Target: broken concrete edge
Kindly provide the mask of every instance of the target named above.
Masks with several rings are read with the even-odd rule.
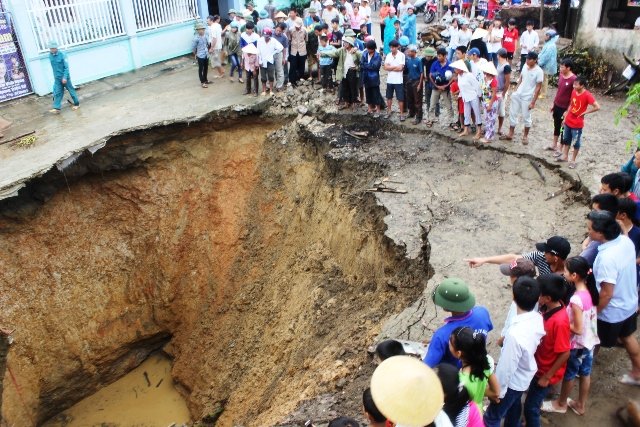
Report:
[[[53,163],[34,172],[28,176],[15,181],[5,186],[0,188],[0,200],[17,196],[20,190],[30,181],[35,178],[41,177],[55,166],[61,172],[75,162],[80,156],[86,152],[92,155],[100,149],[105,147],[113,138],[125,135],[136,131],[151,130],[167,126],[179,124],[184,124],[189,125],[196,122],[211,122],[221,118],[229,118],[229,116],[234,114],[244,116],[259,113],[263,113],[271,104],[270,99],[265,99],[251,105],[245,105],[235,104],[225,108],[217,110],[213,110],[207,113],[197,116],[192,116],[176,119],[164,120],[122,129],[112,133],[100,139],[92,141],[72,151],[63,154]]]

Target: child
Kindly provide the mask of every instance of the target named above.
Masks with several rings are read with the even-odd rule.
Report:
[[[450,337],[449,344],[450,350],[454,357],[461,360],[463,366],[459,375],[459,380],[466,388],[471,400],[477,404],[480,414],[482,414],[482,402],[485,395],[490,398],[497,398],[500,393],[498,381],[492,370],[493,361],[487,353],[486,347],[486,343],[484,335],[477,333],[469,327],[459,327],[453,331]]]
[[[522,395],[527,388],[536,371],[536,362],[534,356],[537,347],[545,333],[542,316],[533,310],[540,296],[539,284],[531,277],[521,277],[513,284],[513,299],[517,308],[517,313],[506,335],[501,356],[495,371],[500,390],[499,398],[493,398],[484,415],[484,420],[486,427],[500,427],[502,418],[505,418],[504,427],[513,427],[520,426],[521,400]]]
[[[401,27],[401,23],[399,20],[394,22],[394,39],[399,42],[399,41],[403,34]]]
[[[464,113],[464,102],[462,98],[459,94],[460,94],[458,83],[459,82],[455,81],[450,85],[452,99],[457,97],[458,114],[459,113],[457,122],[450,123],[451,130],[458,132],[462,129],[462,120]]]
[[[518,278],[524,276],[534,278],[536,274],[536,268],[534,263],[530,260],[526,258],[518,258],[510,263],[506,263],[500,264],[500,272],[504,275],[509,277],[511,287]],[[506,335],[517,313],[517,305],[512,301],[505,323],[501,332],[501,337],[497,342],[500,347],[502,347]],[[537,311],[537,303],[533,310]]]
[[[539,303],[544,322],[545,335],[542,339],[535,353],[535,358],[538,369],[530,385],[524,404],[524,416],[527,427],[540,427],[540,409],[546,395],[551,387],[561,381],[564,375],[567,361],[570,355],[570,321],[564,305],[561,300],[565,296],[566,288],[563,276],[556,274],[542,274],[537,280],[540,287],[540,294]]]
[[[561,143],[563,147],[563,154],[555,160],[558,162],[567,162],[571,142],[575,140],[572,159],[569,164],[569,168],[574,169],[576,166],[576,160],[581,144],[581,137],[584,126],[584,117],[588,114],[594,113],[600,110],[600,106],[591,93],[585,89],[586,81],[585,77],[577,76],[573,83],[573,89],[570,106],[563,116],[564,128]],[[592,109],[588,110],[588,105],[593,105]]]
[[[234,82],[233,75],[234,71],[237,67],[238,73],[238,79],[239,83],[243,83],[241,62],[242,50],[240,47],[240,36],[238,29],[240,25],[236,21],[230,23],[230,31],[226,34],[223,46],[223,51],[230,59],[232,65],[229,78],[230,82]]]
[[[336,50],[335,47],[329,44],[328,37],[324,35],[320,37],[320,46],[318,49],[317,55],[319,59],[320,71],[322,86],[321,92],[325,92],[328,88],[333,95],[334,89],[333,89],[332,66],[333,62],[332,57],[322,56],[323,53],[334,51]]]
[[[520,72],[521,74],[526,62],[526,57],[529,52],[533,52],[538,46],[539,42],[539,38],[538,33],[534,29],[534,21],[528,20],[526,23],[526,31],[522,35],[520,41],[521,49]]]
[[[209,83],[211,83],[207,78],[209,52],[207,39],[204,34],[205,29],[205,25],[199,22],[196,26],[197,33],[192,42],[192,50],[195,58],[198,64],[198,72],[201,85],[203,88],[207,88]]]
[[[584,415],[586,411],[586,401],[590,386],[590,375],[593,358],[594,349],[600,342],[597,333],[597,306],[599,302],[599,294],[594,277],[588,261],[581,256],[566,259],[564,275],[567,281],[575,285],[576,291],[572,297],[567,309],[571,324],[571,351],[564,376],[561,391],[558,400],[544,402],[541,411],[565,413],[569,406],[577,415]],[[572,401],[568,397],[574,385],[574,380],[578,373],[580,375],[579,386],[579,397],[577,401]]]
[[[515,18],[510,18],[508,22],[508,27],[504,31],[504,37],[502,42],[502,46],[507,52],[507,59],[510,66],[512,66],[515,51],[519,35],[518,29],[516,27],[516,22]]]
[[[253,93],[254,98],[258,96],[258,57],[257,59],[258,52],[257,47],[252,43],[242,48],[243,53],[242,56],[242,62],[241,66],[247,71],[246,88],[243,95]],[[253,92],[252,89],[252,78],[253,80]]]
[[[482,85],[483,95],[482,103],[485,114],[485,137],[479,140],[484,143],[490,143],[494,140],[495,129],[497,121],[498,108],[500,103],[499,99],[501,95],[498,91],[497,69],[493,64],[493,62],[486,62],[480,66],[482,73],[483,71],[484,80]]]
[[[460,382],[457,367],[443,363],[436,366],[434,370],[441,382],[444,394],[444,400],[443,411],[448,417],[453,427],[484,427],[482,417],[476,404],[472,401],[466,388],[459,388]]]
[[[367,388],[363,393],[363,411],[365,418],[368,422],[370,427],[386,427],[387,420],[385,416],[381,413],[375,404],[372,397],[370,388]]]

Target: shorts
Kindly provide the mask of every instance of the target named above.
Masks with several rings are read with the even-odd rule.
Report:
[[[262,67],[260,68],[260,72],[261,82],[266,83],[268,79],[269,82],[274,82],[275,78],[275,64],[267,62],[267,67]]]
[[[210,57],[211,67],[213,68],[220,67],[221,65],[221,49],[213,49],[213,52]]]
[[[637,312],[634,313],[628,318],[620,322],[615,323],[611,323],[597,319],[597,328],[598,336],[601,342],[600,343],[601,347],[607,348],[611,348],[616,345],[618,338],[626,338],[633,334],[637,329]]]
[[[565,124],[564,127],[561,144],[563,145],[570,146],[575,139],[574,149],[580,149],[581,143],[582,128],[578,129],[572,128]]]
[[[507,59],[509,60],[513,60],[514,56],[514,52],[507,52]]]
[[[565,381],[573,380],[578,374],[582,377],[590,376],[592,366],[594,349],[588,350],[584,348],[576,349],[571,350],[569,359],[568,359],[564,376]]]
[[[400,103],[404,101],[404,86],[402,83],[396,84],[391,84],[387,83],[386,94],[386,98],[389,99],[393,99],[394,91],[397,99]]]

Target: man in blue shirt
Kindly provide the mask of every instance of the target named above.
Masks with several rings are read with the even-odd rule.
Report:
[[[452,82],[453,71],[447,58],[448,52],[443,48],[437,49],[437,58],[439,59],[432,64],[428,78],[432,88],[432,92],[430,102],[430,107],[427,113],[427,118],[425,122],[427,127],[431,127],[433,123],[429,118],[433,110],[440,101],[441,95],[446,102],[445,103],[452,118],[454,115],[450,90],[450,86]],[[437,115],[435,121],[439,121]]]
[[[423,115],[422,102],[422,86],[423,82],[422,59],[417,57],[417,46],[412,44],[407,47],[406,53],[405,68],[408,74],[406,85],[408,110],[409,112],[408,118],[414,118],[413,124],[416,125],[421,123]]]
[[[471,328],[476,332],[486,336],[494,328],[486,308],[481,306],[475,306],[475,298],[470,292],[467,285],[461,279],[449,278],[441,283],[432,294],[432,298],[435,304],[453,315],[445,320],[445,324],[436,330],[429,345],[427,353],[423,361],[432,368],[441,363],[447,363],[461,368],[461,361],[454,357],[449,350],[449,341],[451,333],[457,328],[466,326]]]
[[[48,112],[59,113],[61,108],[61,104],[65,88],[67,89],[74,103],[72,109],[76,111],[79,107],[79,100],[75,90],[70,80],[68,61],[66,54],[57,50],[59,46],[57,42],[51,41],[47,46],[50,50],[49,58],[53,72],[54,82],[53,92],[54,96],[54,104],[53,109]]]

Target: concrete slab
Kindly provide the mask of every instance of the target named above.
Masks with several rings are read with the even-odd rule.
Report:
[[[198,120],[214,111],[233,107],[242,110],[256,107],[265,101],[265,97],[242,96],[244,85],[215,79],[215,83],[204,89],[199,85],[197,70],[191,57],[181,57],[132,72],[96,81],[78,88],[82,108],[74,112],[65,100],[61,114],[50,114],[51,98],[33,96],[21,99],[0,107],[0,117],[13,123],[5,132],[5,140],[36,130],[37,142],[31,148],[12,148],[7,145],[0,145],[0,194],[46,172],[58,162],[114,136],[131,130],[180,122],[189,122]]]

